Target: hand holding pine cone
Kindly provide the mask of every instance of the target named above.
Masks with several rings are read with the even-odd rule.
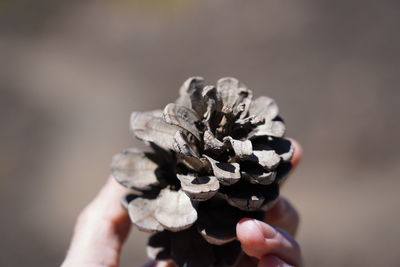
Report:
[[[132,190],[121,202],[128,210],[132,221],[140,230],[156,234],[149,238],[148,254],[151,259],[172,259],[180,266],[232,266],[240,253],[240,244],[236,241],[235,230],[236,223],[244,217],[262,218],[265,211],[272,206],[279,196],[279,185],[287,175],[291,167],[290,159],[295,151],[290,140],[284,138],[285,127],[276,104],[270,97],[260,97],[253,100],[252,92],[235,78],[223,78],[218,81],[216,86],[206,85],[201,77],[193,77],[185,81],[180,90],[180,96],[175,103],[168,104],[164,109],[145,112],[134,112],[131,117],[130,128],[133,134],[152,148],[152,152],[143,152],[136,149],[127,149],[114,156],[112,164],[112,173],[118,182]]]

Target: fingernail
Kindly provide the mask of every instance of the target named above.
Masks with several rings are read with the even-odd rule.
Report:
[[[251,218],[244,217],[246,218],[242,218],[238,223],[239,224],[241,224],[249,220],[254,220]]]
[[[260,230],[258,226],[254,221],[254,219],[249,218],[245,218],[241,220],[240,220],[238,224],[237,225],[237,229],[239,237],[242,236],[246,238],[250,235],[250,236],[255,237],[258,239],[265,239],[262,237],[262,233]]]
[[[259,228],[258,224],[256,224],[254,219],[252,218],[245,218],[241,219],[238,223],[238,225],[241,227],[245,227],[246,229],[250,229],[255,228],[253,227]]]
[[[253,231],[256,229],[260,234],[263,238],[270,239],[275,237],[277,233],[275,229],[269,225],[260,221],[250,218],[245,218],[241,220],[240,220],[238,224],[239,224],[241,228],[245,228],[246,231]]]

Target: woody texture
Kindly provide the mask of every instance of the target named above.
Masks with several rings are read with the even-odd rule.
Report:
[[[263,96],[253,99],[252,91],[236,79],[228,77],[218,80],[216,85],[206,85],[202,77],[193,77],[186,80],[180,88],[179,97],[175,102],[166,105],[164,109],[145,112],[133,112],[130,119],[130,129],[133,135],[149,146],[149,151],[142,151],[132,148],[123,151],[113,157],[111,171],[118,182],[130,190],[121,203],[128,211],[132,222],[139,230],[152,233],[148,242],[147,253],[150,258],[156,260],[172,260],[179,266],[193,267],[216,266],[232,266],[241,253],[240,245],[236,238],[236,224],[241,218],[248,217],[262,219],[266,211],[273,206],[279,195],[279,187],[291,168],[290,160],[294,152],[294,148],[290,140],[284,138],[285,125],[279,114],[278,107],[273,99]]]

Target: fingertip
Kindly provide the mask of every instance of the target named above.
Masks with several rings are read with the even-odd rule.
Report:
[[[122,216],[120,215],[127,216],[127,210],[121,206],[121,200],[128,191],[127,189],[120,184],[111,176],[110,176],[102,187],[99,192],[88,206],[86,209],[91,211],[95,214],[100,217],[105,217],[113,219]]]
[[[118,198],[118,199],[122,196],[127,192],[127,188],[126,188],[117,182],[115,178],[113,176],[109,176],[109,177],[104,185],[101,190],[97,198],[105,198],[107,195],[107,198],[114,198],[112,199]]]
[[[256,220],[248,218],[243,218],[237,225],[237,237],[241,244],[243,249],[247,255],[259,258],[264,254],[265,246],[265,239],[272,238],[277,234],[276,230],[272,227],[266,224]]]
[[[294,147],[294,154],[291,160],[291,162],[294,169],[297,165],[298,165],[301,160],[303,156],[303,149],[299,142],[294,139],[290,138],[288,138],[292,143]]]
[[[261,233],[259,230],[258,226],[255,224],[254,219],[249,218],[245,218],[241,220],[240,220],[236,227],[237,236],[242,245],[242,246],[246,246],[250,244],[259,242],[261,237]]]

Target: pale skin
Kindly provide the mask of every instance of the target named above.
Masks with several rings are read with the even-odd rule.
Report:
[[[127,190],[117,183],[111,176],[93,201],[88,204],[78,216],[69,250],[65,259],[61,266],[66,267],[118,267],[122,248],[130,230],[131,224],[128,213],[120,204],[120,200]],[[238,262],[237,267],[273,267],[302,266],[302,260],[300,248],[294,238],[299,224],[299,216],[294,207],[285,198],[280,198],[276,205],[268,211],[265,222],[244,217],[236,226],[237,236],[245,253]],[[297,166],[302,156],[302,149],[296,141],[292,140],[295,145],[295,154],[292,160],[293,167]],[[152,265],[171,267],[175,265],[170,262],[159,262]]]

